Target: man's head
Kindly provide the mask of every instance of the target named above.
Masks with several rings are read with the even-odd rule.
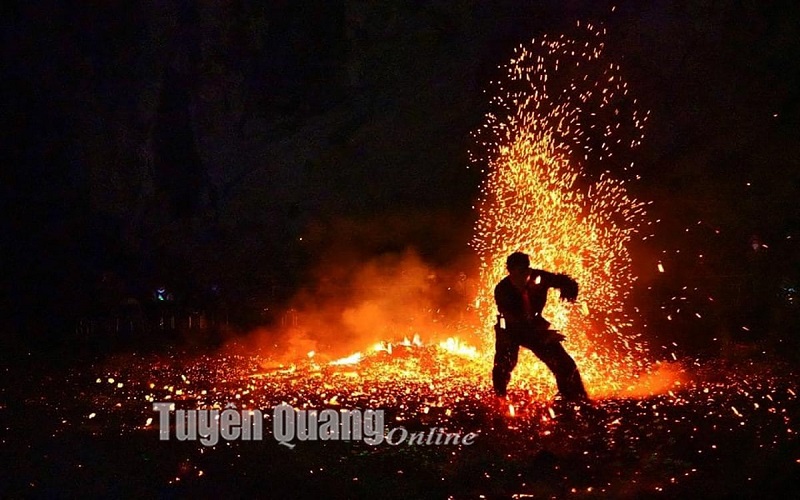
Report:
[[[509,255],[506,261],[506,266],[510,273],[511,272],[517,270],[527,270],[530,266],[530,260],[528,255],[522,252],[515,252]]]
[[[522,286],[525,282],[528,276],[528,271],[530,264],[530,260],[528,255],[522,252],[513,252],[507,259],[506,266],[512,281],[517,286]]]

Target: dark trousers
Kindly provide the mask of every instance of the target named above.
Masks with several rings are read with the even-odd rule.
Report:
[[[500,396],[505,396],[511,373],[517,364],[519,348],[524,347],[532,351],[550,370],[555,376],[559,392],[565,400],[575,400],[586,399],[587,395],[575,362],[558,341],[546,343],[542,340],[543,335],[534,331],[502,329],[495,327],[496,341],[494,363],[492,374],[494,392]]]

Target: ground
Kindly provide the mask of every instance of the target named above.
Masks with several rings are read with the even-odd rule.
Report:
[[[768,497],[782,495],[800,485],[800,441],[796,436],[800,411],[796,367],[761,352],[735,361],[716,359],[681,360],[686,382],[665,393],[641,398],[605,398],[581,409],[556,404],[519,389],[510,394],[515,416],[495,403],[486,381],[453,373],[454,366],[444,366],[435,348],[409,347],[390,356],[383,352],[356,365],[331,366],[309,360],[281,365],[236,346],[213,351],[175,351],[168,354],[125,354],[95,358],[22,355],[6,365],[2,388],[3,462],[0,480],[3,496],[167,496],[246,494],[273,497],[477,498],[516,497]],[[295,448],[281,446],[272,436],[271,407],[284,400],[297,408],[384,408],[387,413],[387,429],[402,425],[411,431],[439,427],[451,432],[478,433],[473,445],[370,445],[360,442],[295,442]],[[160,441],[152,401],[174,401],[179,408],[234,405],[267,410],[264,441],[233,441],[207,447],[196,441]],[[422,373],[416,382],[408,374]],[[391,376],[373,375],[381,369]]]

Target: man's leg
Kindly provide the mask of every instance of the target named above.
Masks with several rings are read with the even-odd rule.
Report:
[[[507,386],[510,380],[511,373],[517,364],[519,345],[513,341],[507,330],[495,327],[496,339],[494,362],[492,373],[492,381],[495,394],[502,397],[506,397],[506,392]]]
[[[560,342],[552,342],[545,344],[531,342],[527,342],[522,345],[531,350],[539,359],[543,361],[555,376],[559,392],[565,400],[582,400],[588,397],[579,372],[573,359],[566,351]]]

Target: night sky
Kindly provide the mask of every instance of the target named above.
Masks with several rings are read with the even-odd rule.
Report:
[[[122,295],[142,296],[162,282],[185,294],[217,284],[231,297],[244,298],[276,287],[291,290],[305,283],[304,268],[346,242],[360,259],[412,247],[433,264],[444,264],[467,256],[481,174],[469,165],[470,134],[481,122],[489,100],[483,92],[517,45],[544,34],[571,32],[577,20],[603,23],[608,30],[606,55],[621,66],[642,107],[652,111],[643,144],[636,152],[638,180],[629,187],[638,198],[653,201],[654,236],[632,249],[643,283],[667,295],[697,277],[696,253],[711,255],[705,277],[744,275],[750,238],[756,234],[771,251],[768,277],[797,279],[800,175],[800,6],[793,2],[672,1],[644,2],[545,1],[541,2],[130,2],[122,6],[36,0],[3,7],[3,173],[1,187],[3,336],[15,339],[51,338],[100,306],[102,276],[114,276]],[[682,271],[660,281],[654,266],[658,260]]]

